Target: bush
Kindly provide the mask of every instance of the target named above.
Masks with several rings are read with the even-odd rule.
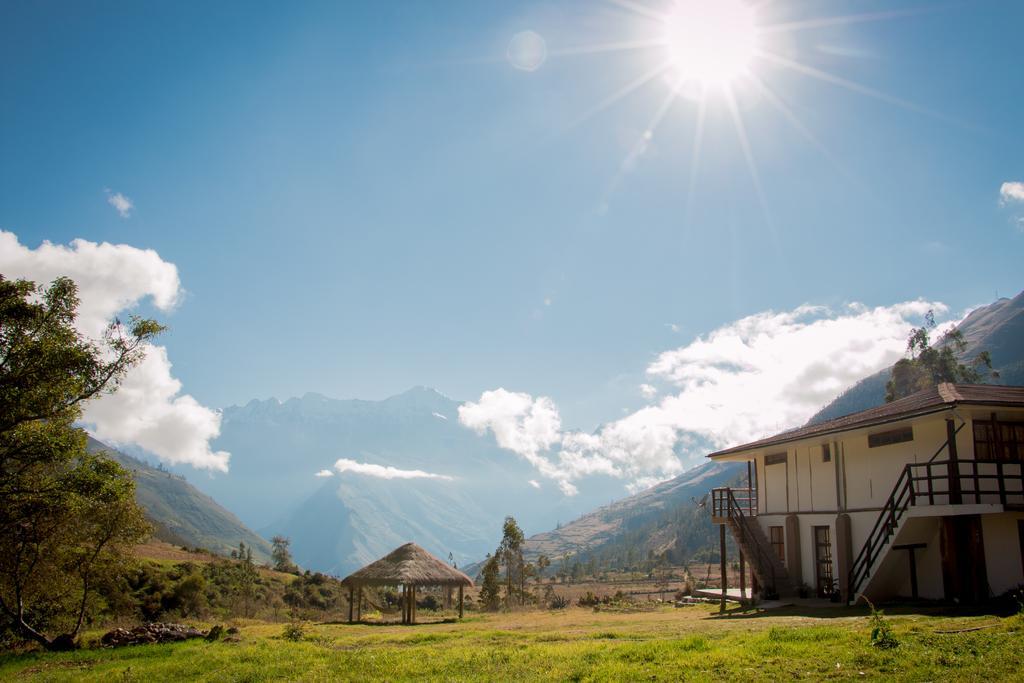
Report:
[[[417,607],[420,608],[432,611],[437,611],[441,606],[441,604],[435,596],[431,594],[427,594],[422,599],[417,601]]]
[[[563,609],[569,606],[569,600],[563,596],[553,594],[548,603],[551,609]]]
[[[305,637],[306,631],[305,625],[301,622],[290,622],[285,626],[282,632],[282,639],[292,642],[299,642]]]
[[[577,605],[581,607],[593,607],[598,605],[602,601],[592,592],[588,590],[585,594],[580,596],[577,600]]]

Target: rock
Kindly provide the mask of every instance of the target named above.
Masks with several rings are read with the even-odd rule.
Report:
[[[116,628],[103,635],[101,639],[101,645],[108,647],[117,647],[131,645],[158,643],[178,642],[194,638],[203,638],[208,635],[193,627],[181,624],[165,623],[150,623],[130,629]]]
[[[234,626],[232,626],[227,629],[226,633],[229,635],[238,635],[240,632],[238,628]]]
[[[206,635],[205,638],[208,642],[212,642],[220,639],[224,634],[224,630],[222,626],[218,625],[214,625]]]

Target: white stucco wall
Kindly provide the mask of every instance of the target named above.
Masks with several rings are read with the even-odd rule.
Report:
[[[982,532],[985,551],[985,559],[990,588],[994,595],[999,595],[1024,583],[1024,569],[1018,529],[1018,520],[1024,519],[1024,513],[1003,513],[982,516]]]

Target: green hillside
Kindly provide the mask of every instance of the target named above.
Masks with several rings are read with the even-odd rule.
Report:
[[[176,545],[202,548],[224,555],[237,548],[240,541],[252,549],[254,558],[261,562],[270,561],[271,546],[267,541],[250,530],[233,514],[179,476],[150,466],[144,462],[115,450],[89,437],[88,449],[92,452],[105,452],[131,472],[136,484],[136,499],[155,528],[155,537]]]

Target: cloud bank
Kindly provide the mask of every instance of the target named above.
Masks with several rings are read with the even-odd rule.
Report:
[[[439,474],[431,473],[420,470],[404,470],[393,467],[367,463],[362,463],[349,459],[338,459],[334,467],[340,473],[351,472],[356,474],[385,479],[429,479],[449,481],[454,481],[453,477]],[[317,476],[327,476],[319,472]]]
[[[0,273],[9,278],[27,278],[44,285],[61,276],[68,276],[77,283],[81,302],[76,326],[85,335],[98,338],[112,319],[148,298],[159,311],[170,312],[182,298],[182,290],[176,266],[161,259],[156,251],[76,239],[68,246],[44,242],[34,250],[22,245],[13,233],[0,231]],[[198,403],[191,395],[181,394],[182,385],[172,374],[172,368],[165,346],[148,345],[145,360],[127,373],[120,389],[114,394],[101,396],[86,405],[83,420],[97,438],[115,445],[135,444],[171,464],[189,464],[197,468],[227,471],[230,453],[211,450],[210,441],[219,435],[221,417],[219,413]]]
[[[661,392],[664,397],[592,433],[563,431],[557,407],[551,399],[498,389],[484,392],[479,401],[465,403],[459,410],[460,423],[478,433],[492,432],[499,446],[523,456],[544,477],[554,480],[567,496],[578,491],[573,482],[594,474],[626,479],[628,490],[640,490],[675,475],[707,453],[706,445],[721,449],[803,424],[815,412],[860,379],[888,367],[904,354],[908,333],[929,309],[942,316],[948,308],[939,302],[911,301],[873,308],[854,303],[837,312],[822,306],[801,306],[791,311],[758,313],[723,326],[680,347],[663,352],[645,369],[649,382],[640,385],[640,393],[652,401]]]

